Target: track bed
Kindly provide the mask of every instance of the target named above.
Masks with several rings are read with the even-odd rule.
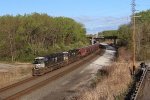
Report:
[[[51,82],[56,79],[61,77],[66,74],[76,69],[81,65],[87,62],[95,57],[100,53],[99,50],[94,53],[76,62],[62,68],[46,74],[42,76],[38,77],[39,76],[33,77],[32,77],[23,81],[19,82],[5,88],[0,89],[0,99],[5,100],[11,100],[19,98],[19,97],[29,93]]]

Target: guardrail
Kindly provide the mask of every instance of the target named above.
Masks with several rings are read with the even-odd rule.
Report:
[[[147,68],[145,64],[145,68],[143,68],[143,73],[141,77],[140,76],[140,81],[139,81],[133,94],[131,98],[131,100],[136,100],[141,88],[147,73],[148,69],[148,66]]]
[[[138,72],[137,70],[133,77],[133,82],[130,86],[129,91],[125,98],[125,100],[136,100],[140,91],[143,84],[145,78],[148,71],[150,71],[148,66],[146,65],[144,64],[146,63],[141,63],[140,65],[140,69],[139,67]]]

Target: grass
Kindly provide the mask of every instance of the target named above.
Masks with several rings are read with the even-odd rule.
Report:
[[[16,67],[12,68],[2,71],[0,71],[0,88],[2,88],[12,84],[19,81],[29,77],[31,77],[31,71],[32,67],[30,66],[26,66],[22,67]]]
[[[119,51],[119,56],[117,62],[115,62],[109,66],[105,67],[104,67],[98,71],[96,75],[96,79],[93,81],[94,87],[93,89],[93,84],[90,88],[89,86],[90,89],[86,89],[79,92],[81,92],[79,98],[79,100],[123,100],[125,96],[125,94],[128,89],[128,87],[132,81],[131,70],[130,66],[132,66],[130,58],[131,58],[130,54],[128,53],[127,52],[125,48],[121,48]]]
[[[114,99],[118,97],[118,95],[122,95],[122,93],[123,93],[128,89],[128,85],[129,85],[131,81],[131,77],[130,72],[128,68],[128,64],[125,64],[115,63],[111,66],[108,67],[111,67],[111,71],[107,70],[109,74],[105,76],[100,76],[104,78],[103,79],[97,83],[96,87],[91,91],[87,91],[82,94],[80,98],[80,100],[116,100]]]

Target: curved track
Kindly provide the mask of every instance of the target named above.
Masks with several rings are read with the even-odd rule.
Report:
[[[2,99],[3,100],[12,100],[16,99],[15,100],[21,96],[24,96],[22,95],[27,94],[33,91],[38,88],[43,86],[54,80],[56,80],[56,79],[61,77],[66,74],[76,69],[82,65],[84,64],[91,59],[92,59],[99,53],[99,49],[98,51],[86,57],[81,60],[71,64],[67,66],[62,68],[46,74],[42,76],[39,77],[35,76],[37,77],[32,77],[28,79],[22,81],[9,86],[4,88],[0,89],[0,100]]]

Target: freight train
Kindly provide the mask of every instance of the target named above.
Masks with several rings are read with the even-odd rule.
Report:
[[[34,60],[33,64],[35,65],[32,70],[32,75],[35,76],[42,75],[49,72],[60,68],[76,61],[86,56],[87,56],[92,53],[98,50],[100,46],[99,44],[95,44],[93,45],[92,45],[85,47],[77,49],[70,50],[66,52],[55,53],[42,57],[36,57]]]

